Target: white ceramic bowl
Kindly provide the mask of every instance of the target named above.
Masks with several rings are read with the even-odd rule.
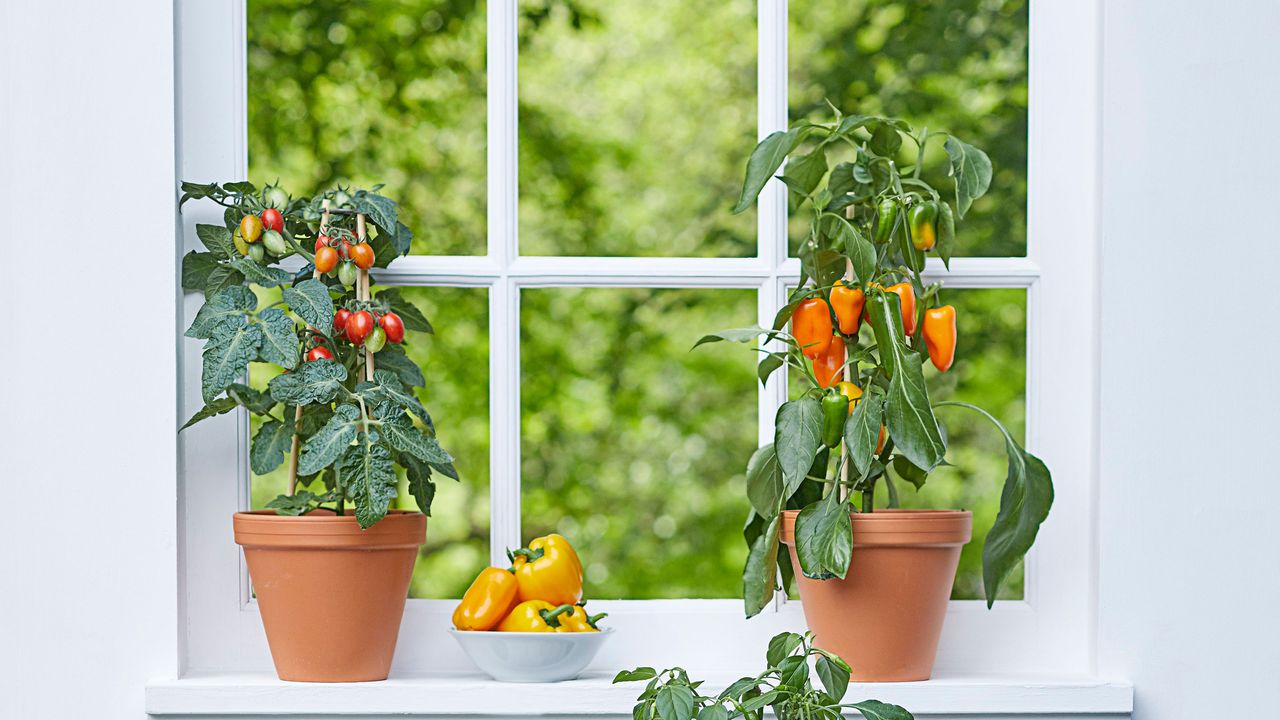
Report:
[[[613,634],[613,628],[605,628],[598,632],[559,633],[553,632],[526,632],[462,631],[449,627],[450,632],[473,662],[493,679],[504,682],[529,683],[557,682],[576,678],[591,661],[607,638]]]

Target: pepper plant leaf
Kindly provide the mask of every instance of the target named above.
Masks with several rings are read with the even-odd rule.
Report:
[[[950,159],[950,173],[954,180],[956,193],[956,208],[959,218],[963,219],[973,201],[984,195],[988,189],[992,178],[992,166],[989,158],[984,151],[949,135],[945,142],[944,147]]]
[[[782,476],[774,444],[770,443],[757,449],[748,462],[746,473],[747,494],[753,510],[761,516],[766,517],[777,510],[782,502],[783,483]]]
[[[955,217],[950,205],[945,202],[939,202],[939,216],[937,222],[937,230],[938,234],[936,250],[945,267],[949,270],[949,262],[954,252],[955,240]]]
[[[240,257],[239,253],[235,248],[232,238],[232,233],[227,227],[209,224],[196,224],[196,235],[206,249],[226,259],[236,259]]]
[[[687,686],[671,685],[666,685],[656,695],[655,706],[660,720],[692,720],[695,702],[693,693]]]
[[[279,375],[270,381],[268,388],[273,399],[286,404],[301,405],[332,402],[337,395],[347,377],[347,369],[341,364],[333,360],[322,359],[305,363],[294,372]]]
[[[825,149],[821,145],[810,152],[787,163],[786,172],[780,179],[793,191],[803,196],[811,195],[826,173],[828,168]]]
[[[794,632],[782,632],[771,638],[767,646],[766,655],[766,661],[770,667],[775,667],[802,645],[804,639],[802,635]]]
[[[803,140],[810,129],[806,127],[795,127],[785,131],[777,131],[769,135],[756,146],[748,160],[744,181],[739,200],[732,210],[734,214],[743,212],[754,203],[761,190],[782,164],[786,158]]]
[[[241,285],[236,285],[220,291],[208,298],[185,333],[186,337],[201,339],[211,339],[220,329],[248,324],[248,314],[257,308],[257,298],[249,288]]]
[[[333,326],[334,306],[327,287],[322,281],[313,278],[305,280],[283,290],[283,299],[290,309],[296,314],[309,326],[321,330],[327,335]]]
[[[762,385],[766,385],[769,377],[786,362],[782,353],[772,352],[765,355],[757,366],[757,374]]]
[[[264,475],[274,470],[282,464],[285,456],[291,449],[293,435],[292,428],[277,420],[271,420],[262,424],[252,441],[250,453],[250,468],[256,475]]]
[[[822,446],[822,430],[823,418],[819,401],[808,396],[782,404],[776,416],[774,445],[783,480],[782,497],[790,497],[801,485]]]
[[[927,480],[927,473],[922,469],[916,466],[912,463],[904,456],[900,455],[896,455],[892,463],[893,470],[903,479],[909,482],[915,487],[917,491],[921,489]]]
[[[264,266],[258,263],[250,257],[237,257],[230,264],[241,272],[248,281],[265,288],[276,287],[290,282],[294,275],[280,268]]]
[[[696,348],[704,344],[722,341],[748,343],[763,335],[766,342],[785,335],[777,330],[769,330],[756,326],[728,329],[705,335],[697,341],[691,349]]]
[[[852,550],[852,533],[850,513],[847,504],[840,499],[837,492],[831,492],[825,498],[802,509],[795,521],[795,546],[801,569],[805,576],[814,579],[844,578],[848,572]]]
[[[291,370],[296,367],[300,359],[299,340],[295,323],[284,311],[278,308],[267,308],[259,314],[258,319],[263,331],[263,341],[260,348],[260,356],[262,360],[279,365],[284,368]]]
[[[927,472],[943,461],[946,448],[930,403],[920,363],[910,356],[902,332],[900,301],[894,293],[876,292],[867,299],[881,361],[889,377],[886,412],[888,432],[896,447],[916,466]]]
[[[956,401],[945,401],[938,405],[963,407],[978,412],[994,424],[1004,437],[1008,462],[1007,476],[1002,490],[998,515],[984,542],[983,555],[983,572],[984,590],[989,608],[993,605],[1000,585],[1033,544],[1040,526],[1047,517],[1053,503],[1054,493],[1050,471],[1041,459],[1025,450],[999,421],[987,411],[974,405]]]
[[[899,706],[882,702],[877,700],[865,700],[847,706],[858,710],[866,720],[914,720],[914,716],[905,709]]]
[[[843,438],[853,466],[860,478],[867,477],[874,461],[881,428],[883,424],[883,397],[873,385],[871,390],[856,404],[846,420],[843,430]]]
[[[838,703],[843,697],[850,681],[851,668],[842,661],[838,663],[827,655],[820,655],[815,663],[815,670],[823,686],[828,697]]]
[[[360,416],[360,411],[356,406],[348,404],[339,405],[328,421],[303,444],[298,467],[299,474],[308,475],[318,472],[338,460],[356,438]],[[346,473],[345,468],[339,468],[346,482],[351,483],[350,479],[345,477]]]
[[[337,462],[337,468],[345,480],[348,492],[355,504],[355,517],[362,528],[371,527],[385,516],[392,500],[397,496],[397,477],[391,458],[391,451],[380,443],[378,432],[361,433],[356,444],[346,448]]]
[[[205,402],[209,403],[220,393],[241,377],[247,372],[248,363],[257,357],[263,338],[262,327],[254,324],[237,327],[222,327],[205,346],[202,356],[202,394]]]
[[[743,594],[746,618],[752,617],[756,615],[772,601],[775,587],[775,572],[779,547],[778,539],[780,528],[781,514],[775,511],[765,530],[758,535],[750,545],[749,553],[743,570]]]

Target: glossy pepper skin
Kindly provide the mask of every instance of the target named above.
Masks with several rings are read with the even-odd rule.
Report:
[[[957,339],[956,311],[953,306],[945,305],[924,311],[923,334],[931,362],[941,372],[946,373],[954,362]]]
[[[830,448],[834,448],[840,443],[844,424],[849,413],[848,409],[850,405],[846,397],[834,388],[829,388],[826,394],[822,396],[821,405],[823,417],[823,443]]]
[[[835,313],[840,332],[848,336],[856,335],[860,326],[865,300],[865,296],[861,288],[851,288],[844,285],[842,281],[837,281],[831,291],[830,296],[830,304]]]
[[[892,292],[899,296],[904,333],[908,336],[914,335],[916,327],[916,301],[913,287],[910,283],[902,282],[883,289],[887,292]],[[872,320],[868,311],[864,310],[865,318],[869,324]]]
[[[837,336],[831,340],[826,352],[813,359],[813,368],[815,377],[820,387],[827,388],[832,386],[841,379],[843,375],[842,371],[846,360],[846,347],[843,339]]]
[[[490,567],[483,569],[467,590],[452,616],[453,626],[459,630],[478,631],[490,630],[508,616],[517,603],[518,589],[514,574],[508,570],[499,568]]]
[[[937,203],[932,201],[926,201],[911,208],[909,215],[909,222],[913,245],[917,250],[924,251],[932,249],[936,243],[936,221],[938,213]]]
[[[862,388],[851,382],[842,382],[837,385],[839,394],[848,400],[847,413],[851,414],[858,401],[862,397],[863,393]],[[875,451],[877,454],[883,451],[886,437],[886,432],[885,428],[882,424],[879,433],[877,447]]]
[[[562,617],[566,614],[572,612],[575,605],[569,604],[554,605],[542,600],[532,600],[518,603],[495,629],[501,632],[554,632],[560,627]]]
[[[812,360],[828,350],[834,331],[829,306],[822,298],[810,298],[803,301],[796,307],[791,320],[793,336],[801,348],[803,354]]]
[[[605,617],[607,617],[607,613],[601,613],[594,615],[588,615],[583,605],[575,605],[572,611],[560,617],[560,625],[556,630],[560,632],[599,632],[598,622]]]
[[[583,570],[577,553],[566,539],[557,533],[534,539],[528,547],[512,552],[513,570],[518,586],[519,599],[523,602],[535,600],[541,600],[560,605],[574,605],[582,600]]]
[[[873,237],[874,242],[878,244],[884,244],[889,241],[898,210],[898,203],[889,197],[880,201],[877,207],[877,223]]]

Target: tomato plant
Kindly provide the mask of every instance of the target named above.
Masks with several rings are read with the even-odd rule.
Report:
[[[365,246],[385,262],[408,253],[412,233],[398,220],[394,201],[367,190],[332,190],[310,198],[292,198],[281,188],[259,189],[249,182],[219,184],[183,183],[180,207],[193,200],[224,206],[224,225],[197,224],[196,231],[205,248],[182,258],[183,289],[203,293],[205,301],[185,335],[204,342],[202,388],[205,405],[183,428],[241,406],[263,419],[249,449],[251,468],[257,475],[271,472],[283,464],[296,435],[300,452],[290,491],[267,504],[281,514],[303,514],[323,507],[342,515],[352,511],[359,524],[368,528],[385,515],[396,493],[397,465],[404,469],[419,507],[429,514],[436,473],[457,479],[452,459],[437,441],[434,423],[414,392],[424,379],[398,342],[387,343],[392,332],[378,321],[392,314],[410,329],[430,331],[426,318],[393,288],[372,294],[363,280],[359,291],[348,286],[368,271],[341,257],[340,246],[356,233],[359,212],[373,228],[377,237]],[[250,362],[270,363],[285,370],[262,388],[241,384]],[[301,274],[276,266],[279,259],[297,253],[310,263]],[[281,301],[262,306],[252,287],[280,289]],[[341,264],[350,268],[346,284],[325,275]],[[322,221],[325,199],[334,210]]]
[[[386,334],[387,340],[393,343],[400,343],[404,341],[405,329],[403,321],[398,315],[393,312],[388,312],[379,318],[379,324]]]

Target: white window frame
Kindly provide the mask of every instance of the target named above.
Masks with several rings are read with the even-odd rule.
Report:
[[[947,273],[931,258],[925,274],[954,288],[1019,288],[1027,290],[1027,447],[1045,458],[1055,474],[1056,504],[1026,562],[1025,599],[999,602],[989,612],[979,600],[951,602],[935,676],[1022,673],[1091,674],[1095,668],[1098,261],[1096,224],[1098,203],[1099,11],[1096,2],[1033,0],[1030,11],[1030,90],[1027,257],[956,259]],[[490,379],[491,558],[505,565],[504,548],[520,546],[519,295],[523,288],[554,287],[750,288],[757,291],[759,322],[768,324],[798,278],[798,261],[787,257],[785,188],[773,180],[759,198],[757,257],[743,258],[519,257],[517,214],[517,1],[489,0],[487,42],[488,254],[468,257],[410,256],[375,274],[381,285],[485,287],[489,292]],[[241,410],[185,430],[179,441],[179,627],[182,672],[268,671],[272,666],[240,551],[231,540],[230,513],[249,506],[248,418]],[[247,174],[246,29],[244,0],[176,3],[178,87],[178,177],[198,181],[241,178]],[[732,672],[753,668],[769,635],[804,626],[800,606],[779,596],[773,607],[751,620],[743,620],[741,600],[596,601],[620,633],[596,660],[596,667],[679,664],[695,671]],[[787,125],[787,0],[758,0],[758,129],[760,138]],[[453,601],[409,600],[394,668],[401,673],[451,672],[469,665],[445,634]],[[180,418],[199,409],[200,345],[179,337]],[[759,392],[760,442],[771,441],[776,409],[785,398],[785,383],[780,376]],[[184,251],[197,248],[196,222],[221,223],[220,207],[193,202],[182,213]],[[188,323],[203,300],[189,293],[182,304]]]

